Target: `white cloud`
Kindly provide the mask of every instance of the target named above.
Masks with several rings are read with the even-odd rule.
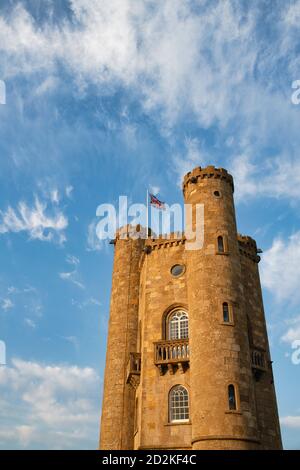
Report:
[[[47,77],[35,90],[35,94],[38,96],[40,96],[50,92],[53,90],[55,90],[58,85],[59,85],[59,81],[56,77],[50,76],[51,77]]]
[[[287,416],[285,417],[281,417],[280,420],[281,425],[291,428],[300,428],[300,416]]]
[[[150,190],[151,193],[155,195],[157,195],[160,191],[160,187],[156,186],[150,184],[149,186]]]
[[[13,308],[14,306],[13,302],[8,298],[4,298],[6,299],[2,299],[1,308],[5,311],[7,311]]]
[[[197,166],[205,166],[209,161],[209,157],[205,151],[204,151],[200,141],[196,138],[186,138],[184,143],[185,145],[185,150],[183,155],[178,155],[174,156],[174,160],[175,172],[179,175],[178,183],[181,188],[183,177],[186,173]]]
[[[287,25],[289,27],[294,26],[298,29],[299,29],[300,19],[300,1],[295,0],[291,5],[288,5],[287,9],[284,11],[283,16],[283,20]]]
[[[73,186],[70,185],[65,188],[65,193],[68,198],[71,198],[73,190],[74,189]]]
[[[57,209],[53,210],[51,215],[47,215],[47,204],[36,198],[33,206],[31,207],[22,201],[18,203],[18,208],[14,209],[9,206],[6,211],[0,211],[0,234],[12,232],[27,232],[30,238],[45,241],[55,241],[61,243],[65,242],[65,234],[64,232],[68,225],[68,220],[62,212]]]
[[[300,315],[297,316],[289,319],[288,318],[285,322],[286,325],[288,325],[288,328],[286,332],[281,338],[281,340],[288,343],[293,347],[293,342],[298,340],[299,342],[300,338]]]
[[[75,336],[63,336],[63,339],[67,341],[67,342],[71,344],[76,348],[74,349],[78,349],[79,345],[78,338]]]
[[[234,106],[239,103],[238,92],[245,88],[254,69],[257,52],[250,39],[254,33],[256,9],[248,10],[247,15],[229,0],[222,0],[208,8],[203,5],[199,14],[189,0],[167,0],[158,3],[153,0],[133,3],[129,0],[73,0],[70,5],[73,15],[72,21],[64,21],[59,28],[54,24],[37,25],[24,6],[18,5],[9,16],[0,18],[0,49],[7,58],[7,75],[24,74],[46,71],[51,77],[55,75],[57,65],[63,63],[74,76],[79,88],[83,89],[90,82],[109,87],[120,84],[132,87],[142,96],[145,110],[162,109],[169,123],[187,110],[192,111],[203,125],[207,126],[217,119],[224,125],[233,113]],[[48,89],[48,81],[40,87]],[[226,82],[227,90],[221,84]]]
[[[35,287],[31,286],[27,286],[23,288],[20,289],[20,288],[13,286],[9,286],[7,290],[7,293],[10,295],[28,294],[33,293],[37,293],[37,289]]]
[[[25,318],[24,323],[31,328],[34,329],[36,328],[36,322],[29,318]]]
[[[300,231],[292,235],[286,240],[280,237],[274,239],[271,247],[265,251],[262,258],[261,271],[261,280],[263,286],[272,292],[276,299],[280,301],[284,300],[288,300],[293,303],[299,301],[300,297],[299,286],[300,245]]]
[[[99,377],[92,368],[81,368],[77,366],[59,365],[46,365],[35,362],[29,362],[18,359],[12,359],[12,365],[0,369],[1,410],[0,439],[2,448],[46,448],[50,449],[59,448],[96,448],[98,429],[98,417],[100,408],[99,393]]]
[[[96,229],[98,221],[99,220],[95,219],[88,225],[87,236],[87,251],[100,251],[103,249],[104,245],[104,241],[98,238],[96,231]]]
[[[72,283],[78,287],[82,289],[85,289],[85,287],[83,283],[78,280],[78,273],[76,269],[75,271],[67,272],[63,272],[59,273],[59,276],[62,280],[71,282]]]
[[[88,303],[93,305],[100,306],[102,305],[101,302],[96,299],[92,297],[88,299]]]
[[[66,260],[66,262],[72,265],[76,265],[75,266],[80,264],[80,262],[79,258],[73,255],[67,255]]]
[[[63,272],[59,273],[59,276],[62,280],[71,282],[72,283],[78,287],[82,289],[86,289],[85,288],[84,284],[80,281],[79,276],[78,268],[80,263],[80,260],[76,256],[68,254],[66,257],[66,262],[71,265],[74,266],[74,270],[69,272]]]
[[[250,198],[263,197],[287,198],[294,199],[300,199],[300,160],[285,156],[270,158],[255,163],[247,154],[242,154],[234,157],[230,163],[230,170],[234,177],[235,185],[235,196],[238,201],[246,201]]]
[[[51,192],[51,202],[55,204],[58,204],[60,199],[59,196],[59,194],[58,189],[53,189]]]
[[[80,309],[85,309],[90,306],[94,306],[98,307],[102,306],[101,302],[93,297],[91,297],[81,302],[78,301],[74,299],[72,299],[72,305],[74,305],[78,307]]]
[[[232,0],[222,0],[195,5],[189,0],[142,1],[133,3],[129,0],[71,0],[70,5],[71,15],[58,25],[53,22],[38,24],[20,3],[10,14],[0,17],[0,50],[4,57],[8,76],[32,74],[43,77],[42,89],[54,85],[60,64],[70,72],[79,91],[83,93],[89,84],[97,85],[99,94],[112,93],[118,87],[131,87],[146,112],[153,113],[163,135],[175,139],[170,129],[179,120],[184,123],[185,119],[206,129],[217,124],[219,145],[230,146],[238,154],[232,166],[237,176],[237,193],[239,197],[258,195],[284,196],[299,198],[300,165],[297,161],[299,142],[297,107],[291,107],[290,98],[280,88],[282,76],[286,84],[288,70],[292,81],[299,59],[294,36],[299,14],[299,2],[289,6],[277,4],[276,15],[272,16],[277,34],[268,45],[269,37],[262,36],[260,25],[262,10],[253,5],[251,10]],[[208,163],[209,159],[202,146],[192,139],[183,155],[175,154],[173,165],[180,176],[192,167]],[[253,163],[246,152],[251,142],[250,155],[261,155],[261,149],[275,145],[280,141],[281,146],[294,146],[289,158],[280,157],[270,160],[266,169],[261,168],[259,158]],[[134,123],[130,122],[125,104],[122,116],[126,119],[125,134],[134,135]],[[95,250],[101,249],[101,243],[94,239],[91,244]],[[66,193],[69,198],[73,188],[69,186]],[[231,146],[233,134],[235,146]],[[269,16],[263,20],[271,21]]]

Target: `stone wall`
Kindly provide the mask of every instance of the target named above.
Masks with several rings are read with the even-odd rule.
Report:
[[[280,449],[281,443],[279,423],[258,269],[259,258],[255,240],[237,234],[233,196],[234,186],[232,176],[225,170],[211,167],[197,168],[185,175],[183,186],[185,202],[192,204],[195,211],[196,204],[204,204],[204,247],[196,250],[186,250],[186,236],[143,240],[122,239],[118,232],[115,242],[115,253],[103,402],[100,448],[106,449]],[[166,325],[169,313],[180,307],[189,313],[189,339],[184,343],[189,349],[189,358],[164,361],[157,357],[158,345],[169,345]],[[170,422],[168,400],[170,390],[176,385],[182,385],[189,391],[190,419],[184,422]],[[229,409],[228,387],[231,383],[235,388],[236,410]],[[178,263],[186,268],[178,277],[172,276],[170,269]],[[228,303],[229,321],[223,322],[223,302]],[[218,252],[218,236],[223,237],[224,251]],[[125,226],[125,236],[136,229]],[[134,357],[133,367],[128,369],[129,357]]]

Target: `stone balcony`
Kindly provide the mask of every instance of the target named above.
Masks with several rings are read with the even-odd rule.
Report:
[[[154,363],[158,368],[161,376],[167,369],[170,374],[174,374],[178,369],[182,374],[189,366],[189,339],[181,339],[177,340],[163,340],[154,343]]]
[[[255,379],[258,381],[263,373],[267,371],[267,367],[266,360],[265,351],[258,349],[252,349],[251,352],[251,364]]]
[[[126,383],[130,384],[135,390],[138,386],[140,382],[141,364],[141,354],[136,352],[132,352],[129,356],[129,359],[127,364]]]

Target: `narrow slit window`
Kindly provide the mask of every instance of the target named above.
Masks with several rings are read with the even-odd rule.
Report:
[[[227,302],[224,302],[223,305],[223,321],[226,323],[230,322],[230,319],[229,306]]]
[[[229,410],[235,410],[237,409],[236,398],[235,388],[233,384],[230,384],[228,387],[228,396]]]
[[[225,251],[224,244],[224,240],[222,236],[219,236],[218,239],[218,252],[220,253],[224,253]]]

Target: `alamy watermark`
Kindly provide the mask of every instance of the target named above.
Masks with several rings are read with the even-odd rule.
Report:
[[[291,102],[295,105],[299,105],[300,103],[300,80],[296,80],[292,82],[292,89],[296,90],[292,93],[291,98]]]
[[[2,80],[0,80],[0,105],[5,105],[6,103],[6,86],[4,81]]]
[[[294,340],[291,345],[292,349],[296,350],[292,353],[291,357],[291,360],[294,365],[299,365],[300,363],[300,339],[296,339],[298,340]]]
[[[0,366],[6,365],[6,347],[5,342],[0,340]]]
[[[151,218],[151,226],[159,229],[158,233],[168,234],[173,233],[173,238],[181,238],[184,231],[187,250],[202,249],[204,241],[204,204],[184,204],[184,210],[180,204],[169,205],[164,203],[164,210],[159,210],[146,204],[134,204],[128,205],[128,200],[127,196],[120,196],[118,208],[111,204],[103,204],[99,205],[96,211],[96,216],[100,218],[96,228],[96,234],[99,240],[113,239],[118,231],[120,239],[129,237],[135,239],[140,238],[144,239],[149,238],[157,238],[160,236],[152,232],[150,236],[148,231],[149,225],[149,211]],[[145,230],[122,231],[121,228],[126,226],[137,227],[145,227]],[[177,228],[172,230],[170,227]]]

